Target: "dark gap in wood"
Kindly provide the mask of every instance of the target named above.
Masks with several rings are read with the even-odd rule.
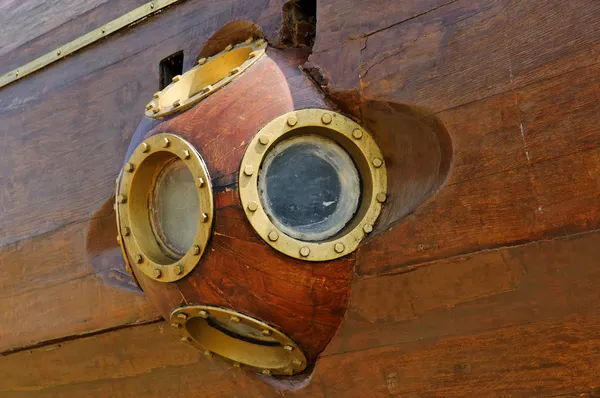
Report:
[[[159,68],[159,89],[162,90],[172,82],[172,78],[183,73],[184,52],[180,51],[160,61]]]

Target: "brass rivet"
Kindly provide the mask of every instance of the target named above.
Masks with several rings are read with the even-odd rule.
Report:
[[[158,106],[151,111],[155,114],[159,113],[161,109],[160,110],[160,106],[159,108]]]
[[[130,234],[130,229],[127,227],[122,227],[121,230],[122,235],[125,236],[129,236]]]
[[[174,322],[170,324],[172,325],[171,326],[175,328],[181,328],[181,324]]]
[[[328,124],[331,123],[332,119],[332,118],[331,114],[327,113],[321,116],[323,117],[321,119],[324,124]]]
[[[106,31],[106,29],[104,28],[101,29],[102,34],[104,34]]]
[[[165,148],[170,146],[170,141],[169,139],[165,137],[163,140],[163,147],[165,147]]]
[[[196,179],[196,185],[199,189],[200,188],[204,187],[205,183],[204,179],[200,177]]]
[[[61,50],[59,50],[56,52],[57,56],[60,56],[61,54]]]
[[[265,136],[266,135],[261,135],[259,138],[259,140],[260,144],[265,145],[267,145],[269,142],[269,137]]]
[[[161,93],[159,90],[157,93],[156,91],[153,95],[153,98],[158,99],[160,97]]]
[[[145,142],[141,144],[143,154],[144,153],[145,153],[149,151],[150,150],[150,146],[146,143]]]
[[[200,246],[196,245],[195,244],[192,248],[192,253],[195,255],[199,255],[201,251],[201,250]]]
[[[254,201],[252,201],[248,203],[247,208],[249,211],[254,212],[258,209],[258,204]]]
[[[154,269],[153,273],[154,277],[154,278],[158,279],[162,277],[162,271],[159,269]]]
[[[146,110],[149,110],[153,108],[154,106],[154,104],[152,103],[150,103],[146,105]]]
[[[205,351],[204,352],[204,356],[208,357],[212,357],[213,355],[211,351],[207,350]]]
[[[253,59],[252,58],[256,57],[257,54],[255,52],[251,52],[248,56],[249,59]]]
[[[181,319],[186,320],[188,319],[188,315],[185,313],[178,313],[177,316],[177,318]]]
[[[254,167],[251,165],[246,165],[244,169],[244,174],[247,176],[251,176],[254,172]]]
[[[229,51],[233,49],[233,45],[231,44],[230,44],[226,46],[224,50],[225,51]]]
[[[261,46],[266,42],[262,39],[261,39],[256,42],[256,46]]]
[[[207,311],[203,310],[200,310],[199,312],[199,316],[206,319],[209,315]]]
[[[236,67],[237,68],[232,69],[229,73],[229,75],[233,75],[237,74],[240,70],[240,69]]]
[[[379,158],[375,158],[372,160],[372,164],[377,168],[381,167],[383,165],[383,161]]]
[[[181,77],[180,75],[177,75],[172,78],[172,82],[177,82],[179,81]]]
[[[361,139],[363,135],[362,131],[358,129],[355,129],[352,134],[355,139]]]
[[[293,126],[297,124],[297,118],[295,116],[291,116],[287,118],[287,123],[289,126]]]
[[[204,58],[200,58],[198,61],[198,64],[201,65],[205,64],[207,59],[203,57]]]
[[[236,316],[231,316],[230,319],[231,322],[234,323],[240,323],[240,318]]]
[[[245,44],[247,44],[247,45],[252,43],[254,40],[254,38],[253,37],[249,37],[249,38],[245,40]]]
[[[190,343],[191,341],[191,339],[189,337],[185,336],[181,338],[182,343],[183,342]]]
[[[302,257],[306,257],[310,254],[310,250],[307,246],[303,246],[300,250],[299,252]]]
[[[294,365],[299,366],[303,365],[303,362],[301,360],[297,359],[293,359],[292,362]]]
[[[127,196],[123,194],[120,194],[117,199],[118,199],[118,202],[124,204],[122,203],[126,203],[127,199]]]
[[[138,264],[143,262],[143,256],[141,254],[137,254],[135,257],[136,263],[138,263]]]
[[[271,330],[267,329],[263,329],[262,331],[262,335],[269,336],[272,334]]]
[[[295,349],[291,346],[289,345],[285,345],[287,346],[284,346],[284,350],[289,351],[287,352],[291,352]]]
[[[263,375],[269,376],[271,375],[271,371],[267,369],[264,369],[262,372]]]
[[[293,369],[289,368],[287,368],[284,370],[284,374],[285,373],[289,375],[293,375]]]
[[[335,252],[340,253],[342,253],[345,249],[345,247],[343,243],[337,242],[334,247]]]
[[[176,275],[180,275],[182,274],[184,270],[183,265],[179,264],[178,263],[175,267],[174,271]]]
[[[207,213],[202,213],[201,216],[201,222],[206,223],[208,221],[209,217]]]
[[[210,85],[206,86],[200,91],[204,94],[209,92],[210,90],[211,92],[212,86]]]
[[[235,362],[234,364],[233,362],[233,367],[240,369],[241,367],[241,365],[239,363]]]
[[[129,163],[126,163],[124,168],[126,172],[131,172],[135,169],[134,168],[133,164],[132,164],[128,162]]]
[[[180,100],[178,99],[173,102],[173,107],[179,107],[181,104]]]
[[[184,150],[182,151],[184,159],[189,159],[190,157],[190,152],[188,150]]]
[[[387,198],[385,193],[379,192],[376,196],[377,201],[381,203],[385,202]]]
[[[372,232],[373,230],[373,226],[369,224],[367,224],[363,226],[363,231],[368,234]]]
[[[279,235],[277,231],[270,231],[268,235],[269,240],[273,241],[277,241]]]

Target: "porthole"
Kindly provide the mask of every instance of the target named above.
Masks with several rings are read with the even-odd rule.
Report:
[[[158,281],[171,282],[179,279],[191,272],[201,257],[210,236],[213,216],[213,203],[212,190],[207,169],[201,157],[188,142],[177,136],[169,134],[158,134],[148,138],[137,147],[124,167],[117,189],[116,204],[120,240],[128,263],[137,266],[148,276]]]
[[[259,235],[272,247],[292,257],[313,261],[329,260],[343,256],[355,250],[360,242],[372,229],[387,195],[387,177],[383,156],[368,131],[350,119],[338,113],[322,109],[305,109],[283,115],[269,122],[256,136],[248,147],[242,161],[239,180],[241,201],[250,222]]]

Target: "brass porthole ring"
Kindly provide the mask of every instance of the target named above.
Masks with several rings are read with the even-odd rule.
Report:
[[[162,133],[147,138],[135,149],[122,171],[117,189],[115,206],[117,211],[118,238],[126,261],[132,267],[136,267],[149,277],[159,282],[171,282],[181,279],[191,272],[198,263],[208,243],[210,237],[213,220],[214,206],[211,181],[204,161],[192,145],[182,138],[172,134]],[[173,173],[162,176],[174,170],[185,178],[176,189],[183,189],[185,195],[181,195],[181,191],[173,190]],[[169,235],[163,229],[184,235],[176,245],[169,241]],[[165,216],[178,211],[181,217],[173,220]],[[181,204],[182,210],[173,209],[172,203]],[[194,211],[190,211],[185,205],[191,203]],[[166,189],[160,182],[165,179]],[[166,195],[171,202],[162,199]]]
[[[237,367],[242,367],[254,370],[265,375],[292,375],[303,371],[307,365],[305,354],[295,342],[282,332],[268,324],[252,317],[229,309],[213,306],[193,305],[176,308],[171,314],[170,318],[171,326],[179,331],[182,341],[194,345],[208,356],[216,355],[230,361]]]
[[[229,45],[221,52],[211,57],[199,59],[198,64],[185,73],[174,77],[171,83],[161,91],[156,92],[153,99],[146,105],[145,116],[152,118],[162,117],[185,109],[199,102],[235,79],[264,55],[267,47],[266,41],[262,39],[256,40],[249,38],[244,42],[233,45]]]
[[[295,258],[310,261],[323,261],[342,257],[354,251],[362,240],[371,232],[387,197],[387,176],[384,158],[379,148],[369,132],[354,121],[336,112],[324,109],[303,109],[284,114],[272,120],[259,131],[247,148],[243,157],[239,174],[239,182],[241,202],[250,223],[265,242],[278,251]],[[274,217],[264,197],[266,175],[261,183],[261,173],[268,165],[269,160],[291,145],[292,139],[305,146],[311,145],[319,150],[321,140],[326,152],[325,161],[334,155],[342,159],[344,156],[352,160],[339,161],[340,166],[334,165],[337,169],[350,168],[355,170],[344,177],[358,174],[358,178],[354,177],[360,187],[345,195],[355,198],[354,209],[352,213],[330,234],[315,234],[309,239],[304,238],[302,234],[294,234]],[[301,162],[307,156],[295,156]],[[289,184],[297,184],[291,177]],[[347,202],[339,207],[349,206]],[[325,148],[326,144],[331,148]]]

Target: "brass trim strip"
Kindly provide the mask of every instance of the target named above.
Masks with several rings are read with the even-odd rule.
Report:
[[[121,29],[131,25],[156,13],[164,8],[183,0],[153,0],[111,21],[40,57],[11,71],[0,76],[0,88],[20,79],[61,59],[91,44],[116,32]]]

